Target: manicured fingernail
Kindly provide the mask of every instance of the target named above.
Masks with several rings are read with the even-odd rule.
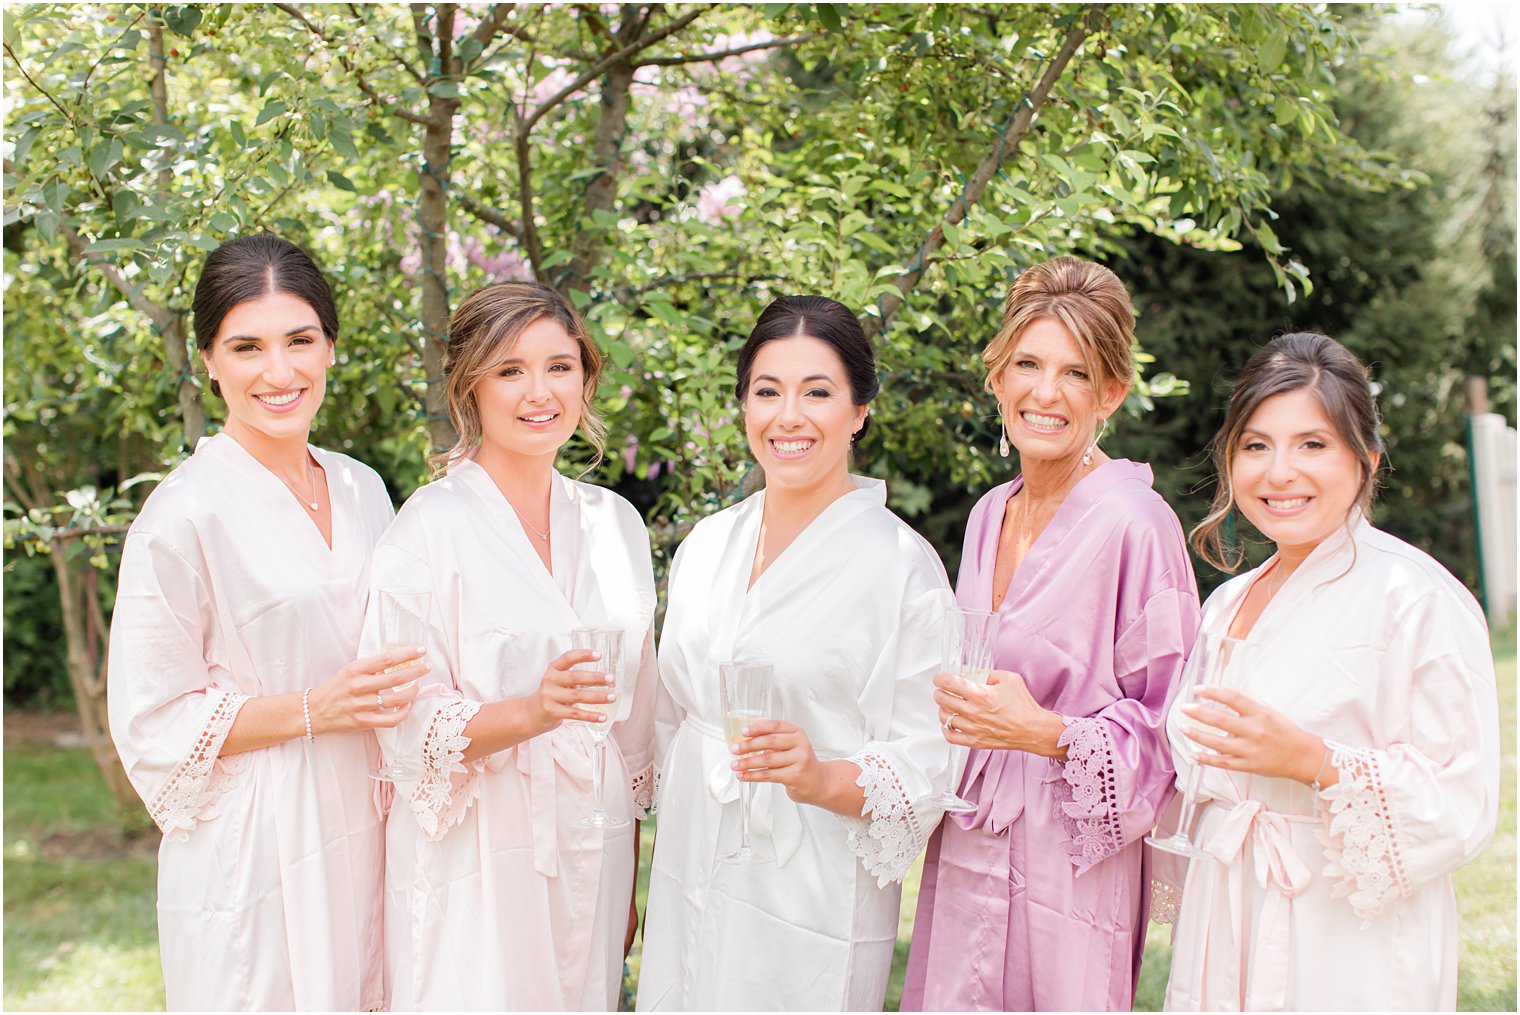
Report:
[[[609,691],[607,694],[607,701],[610,702],[615,701],[617,696],[615,692]]]
[[[740,754],[740,748],[738,744],[731,744],[729,748],[732,754]]]
[[[738,772],[739,766],[739,761],[735,760],[731,762],[731,769]],[[734,749],[737,750],[737,748]]]

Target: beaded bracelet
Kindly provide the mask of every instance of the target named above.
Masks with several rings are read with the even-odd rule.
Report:
[[[310,688],[303,691],[302,703],[305,726],[305,737],[308,742],[314,741],[309,704]]]

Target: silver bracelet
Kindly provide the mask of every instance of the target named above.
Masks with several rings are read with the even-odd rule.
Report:
[[[1325,745],[1321,763],[1314,778],[1310,784],[1311,789],[1317,793],[1321,792],[1322,788],[1320,780],[1326,764],[1332,756],[1332,752],[1328,745]]]
[[[305,737],[308,742],[314,741],[309,704],[310,688],[303,690],[302,703],[306,734],[305,732]]]

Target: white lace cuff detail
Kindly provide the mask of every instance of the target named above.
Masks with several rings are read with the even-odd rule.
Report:
[[[1317,831],[1330,862],[1323,872],[1327,877],[1342,879],[1332,891],[1332,897],[1348,897],[1353,910],[1366,924],[1379,915],[1386,904],[1408,894],[1410,889],[1399,846],[1399,837],[1387,797],[1377,752],[1347,747],[1326,740],[1338,778],[1336,784],[1320,791],[1319,804],[1330,820],[1327,833],[1323,821]]]
[[[179,764],[148,806],[149,814],[166,838],[185,841],[198,822],[217,817],[216,801],[235,781],[235,776],[244,769],[247,760],[241,754],[222,759],[219,751],[248,696],[233,692],[210,690],[208,695],[219,696],[188,754]]]
[[[1181,892],[1170,884],[1156,879],[1152,879],[1151,888],[1149,918],[1151,922],[1166,925],[1176,924],[1180,909],[1182,897]]]
[[[423,772],[410,797],[410,807],[424,833],[434,841],[461,821],[480,791],[479,781],[485,765],[485,758],[465,763],[462,755],[472,741],[462,731],[481,707],[481,703],[467,700],[455,700],[441,707],[434,715],[422,747]],[[464,776],[456,783],[455,774]]]
[[[654,767],[652,763],[631,777],[630,782],[633,806],[635,810],[634,820],[644,820],[653,809],[657,780]]]
[[[928,838],[897,771],[886,759],[871,750],[847,758],[861,769],[855,783],[865,791],[861,818],[839,815],[848,829],[847,843],[869,874],[877,878],[878,887],[884,887],[890,881],[901,881]]]
[[[1117,793],[1113,746],[1106,721],[1095,717],[1063,717],[1066,726],[1057,743],[1068,748],[1068,758],[1062,765],[1059,777],[1053,780],[1055,815],[1067,831],[1068,841],[1066,848],[1079,876],[1098,862],[1118,852],[1124,844],[1119,826],[1116,803]]]

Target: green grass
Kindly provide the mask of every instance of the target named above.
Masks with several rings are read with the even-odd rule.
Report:
[[[86,750],[45,747],[6,748],[4,770],[4,1008],[12,1010],[78,1009],[161,1010],[164,1002],[156,944],[155,853],[133,844],[118,831],[111,802]],[[1494,839],[1478,859],[1456,874],[1461,925],[1460,1010],[1516,1010],[1516,659],[1514,631],[1496,635],[1503,762],[1501,809]],[[1170,960],[1169,928],[1151,926],[1135,1010],[1159,1010]],[[896,1011],[900,1000],[919,881],[918,863],[905,881],[898,943],[885,1008]],[[638,891],[641,912],[646,892],[654,822],[645,823]],[[637,980],[641,948],[639,941],[629,959],[629,987]]]
[[[6,750],[4,770],[4,1008],[11,1010],[162,1010],[165,1001],[156,938],[156,855],[121,834],[111,800],[86,749],[32,748]]]

